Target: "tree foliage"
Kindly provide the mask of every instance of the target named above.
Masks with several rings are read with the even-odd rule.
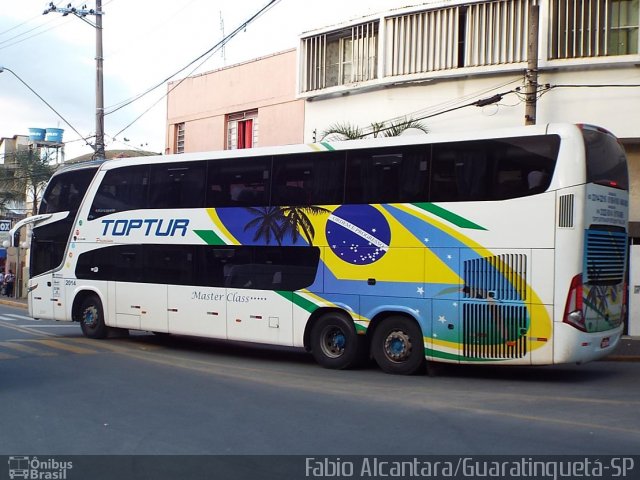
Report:
[[[330,141],[343,140],[352,140],[364,138],[368,136],[379,137],[393,137],[401,135],[410,129],[416,129],[428,134],[428,127],[418,120],[408,118],[404,118],[389,122],[372,122],[367,128],[362,128],[349,122],[338,122],[331,125],[321,133],[321,141],[326,140]]]
[[[50,164],[50,155],[42,156],[31,150],[20,150],[5,157],[4,165],[0,165],[0,209],[5,210],[12,203],[20,203],[24,201],[32,204],[31,215],[36,215],[38,202],[48,181],[54,172],[56,167]]]

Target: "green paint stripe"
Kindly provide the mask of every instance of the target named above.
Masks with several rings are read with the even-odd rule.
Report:
[[[227,245],[214,231],[210,230],[193,230],[206,244],[211,245]]]
[[[326,142],[320,142],[320,144],[324,146],[327,150],[332,151],[336,150],[328,143]]]
[[[413,205],[423,210],[433,214],[459,227],[464,228],[480,230],[486,230],[485,228],[474,223],[466,219],[443,208],[430,203],[414,203]]]
[[[362,325],[358,323],[355,323],[355,327],[357,332],[363,332],[363,333],[367,331],[367,327]]]
[[[309,313],[313,313],[319,306],[298,294],[294,293],[291,296],[291,292],[276,292],[287,299],[291,299],[295,305],[303,309]],[[285,296],[284,294],[288,294]]]

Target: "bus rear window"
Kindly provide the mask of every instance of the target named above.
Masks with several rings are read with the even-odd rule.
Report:
[[[627,164],[624,149],[613,135],[590,127],[584,127],[582,131],[585,144],[586,158],[587,182],[614,187],[624,190],[629,190]]]

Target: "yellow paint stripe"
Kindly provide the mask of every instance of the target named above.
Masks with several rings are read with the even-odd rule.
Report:
[[[0,342],[0,347],[1,347],[33,355],[40,356],[54,356],[54,353],[44,351],[40,349],[33,348],[23,344],[18,341],[8,341],[6,342]]]
[[[226,243],[229,244],[239,245],[238,241],[230,232],[225,226],[217,214],[216,210],[212,208],[207,208],[206,210],[208,215],[212,221],[214,225],[216,234]]]
[[[311,143],[313,144],[307,144],[309,148],[310,148],[315,151],[326,151],[326,147],[325,149],[322,145],[315,143]]]
[[[91,350],[54,340],[46,339],[41,340],[31,340],[33,342],[47,346],[52,348],[70,352],[78,354],[94,354],[98,352],[95,350]]]

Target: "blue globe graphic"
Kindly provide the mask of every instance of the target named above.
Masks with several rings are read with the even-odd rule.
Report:
[[[381,259],[385,254],[390,243],[391,235],[390,227],[385,217],[376,209],[369,205],[349,205],[338,207],[329,218],[326,225],[326,236],[331,249],[337,257],[346,262],[356,265],[365,265],[373,263]]]

